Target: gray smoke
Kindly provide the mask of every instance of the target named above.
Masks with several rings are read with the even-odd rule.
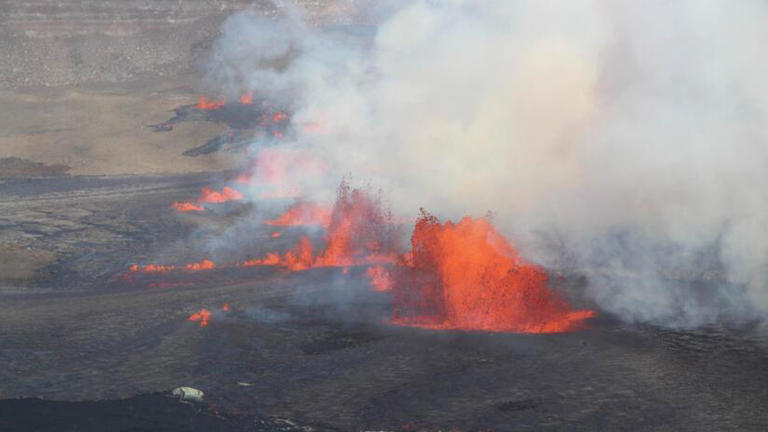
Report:
[[[739,321],[763,317],[768,310],[768,203],[764,185],[768,184],[768,64],[763,53],[768,40],[768,3],[762,0],[731,2],[698,0],[654,1],[409,1],[387,10],[374,27],[323,28],[306,24],[299,13],[289,10],[283,20],[269,21],[248,12],[230,17],[215,47],[208,78],[234,94],[249,90],[292,103],[296,135],[279,148],[313,156],[330,167],[321,175],[298,165],[288,174],[308,197],[329,201],[341,177],[349,173],[383,190],[396,213],[411,216],[422,206],[445,220],[494,212],[496,223],[530,259],[549,267],[575,270],[589,277],[588,294],[605,309],[627,320],[689,327],[724,320]]]

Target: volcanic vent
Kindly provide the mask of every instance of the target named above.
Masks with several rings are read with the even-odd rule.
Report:
[[[564,297],[550,287],[548,273],[539,266],[525,261],[514,248],[495,228],[488,217],[474,219],[467,216],[457,223],[448,222],[441,224],[437,218],[423,211],[413,227],[409,252],[400,242],[405,226],[395,222],[390,212],[384,209],[382,198],[360,189],[352,189],[345,179],[339,186],[336,200],[330,212],[320,205],[301,200],[290,206],[278,217],[265,220],[267,226],[302,228],[308,226],[325,230],[321,244],[314,244],[309,235],[303,234],[289,251],[270,251],[265,257],[248,259],[227,263],[215,263],[209,259],[187,264],[162,264],[132,265],[128,273],[187,273],[229,268],[272,267],[291,272],[304,271],[325,267],[340,267],[347,275],[350,268],[365,267],[364,273],[374,290],[391,293],[392,323],[429,328],[500,332],[548,333],[569,331],[579,328],[585,319],[595,315],[591,310],[573,311]],[[228,202],[234,193],[237,199],[242,199],[242,194],[226,186],[221,194],[204,187],[200,202]]]

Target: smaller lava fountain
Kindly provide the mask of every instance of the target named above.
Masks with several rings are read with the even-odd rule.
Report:
[[[358,189],[351,189],[346,182],[342,180],[336,201],[327,221],[328,231],[325,237],[325,250],[317,253],[309,237],[303,236],[297,245],[290,251],[284,254],[270,253],[264,258],[245,261],[241,265],[246,267],[265,265],[281,266],[290,271],[298,271],[318,267],[341,267],[392,262],[396,261],[397,240],[396,231],[393,227],[390,214],[382,210],[380,200],[372,197]],[[276,221],[287,222],[293,217],[291,209]],[[274,225],[280,224],[274,220],[270,223]],[[322,212],[317,212],[316,216],[322,216]]]

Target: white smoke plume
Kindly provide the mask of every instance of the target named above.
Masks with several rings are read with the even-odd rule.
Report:
[[[449,0],[404,2],[386,9],[375,26],[342,30],[309,25],[293,10],[280,21],[265,20],[249,12],[231,16],[215,46],[208,78],[235,94],[248,89],[291,104],[296,132],[279,148],[310,154],[326,163],[330,170],[319,177],[297,167],[291,175],[312,198],[329,199],[342,175],[349,174],[383,190],[396,213],[414,216],[421,206],[445,220],[494,211],[496,224],[514,240],[525,256],[548,267],[573,269],[588,276],[588,295],[604,309],[626,320],[680,326],[759,318],[768,313],[768,193],[768,67],[764,47],[768,45],[768,2],[762,0],[568,1]]]

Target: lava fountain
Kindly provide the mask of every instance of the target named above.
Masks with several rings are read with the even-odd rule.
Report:
[[[412,255],[393,271],[393,323],[437,329],[455,329],[503,332],[547,333],[568,331],[578,328],[585,319],[595,315],[591,310],[571,310],[567,301],[548,287],[548,274],[541,268],[522,259],[510,243],[498,232],[487,218],[464,218],[456,224],[449,222],[441,224],[435,216],[424,213],[415,225],[412,237]]]

